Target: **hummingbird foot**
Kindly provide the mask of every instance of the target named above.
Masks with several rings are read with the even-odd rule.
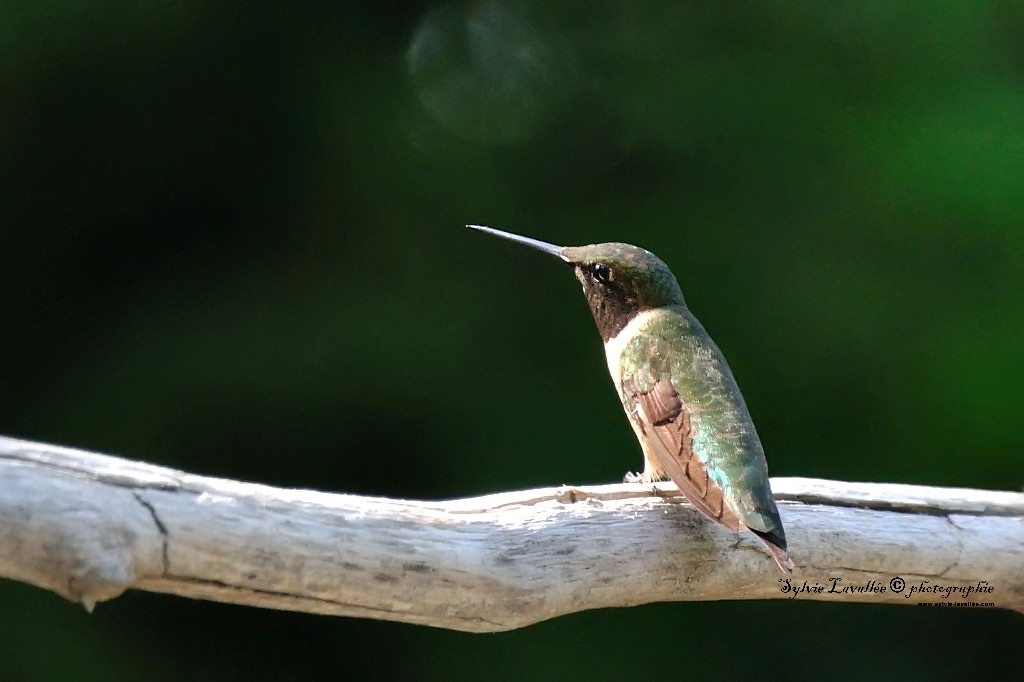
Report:
[[[656,484],[657,479],[646,474],[640,474],[633,472],[627,472],[623,478],[623,483],[640,483],[648,486],[652,495],[658,497],[663,497],[662,492]]]
[[[667,476],[648,467],[643,473],[627,472],[623,478],[623,483],[637,483],[650,484],[662,481],[668,480]]]

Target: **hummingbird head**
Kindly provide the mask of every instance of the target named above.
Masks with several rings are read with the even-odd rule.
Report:
[[[486,227],[469,225],[469,227],[520,243],[556,256],[571,266],[580,282],[599,331],[605,341],[615,336],[639,313],[647,310],[674,305],[685,305],[682,293],[674,276],[666,264],[651,252],[636,246],[620,243],[605,243],[575,247],[562,247]]]

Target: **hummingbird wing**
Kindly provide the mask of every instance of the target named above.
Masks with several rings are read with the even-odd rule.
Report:
[[[711,478],[704,463],[694,450],[691,414],[684,405],[669,375],[662,376],[648,391],[639,390],[634,376],[622,382],[624,394],[632,397],[632,416],[638,425],[647,453],[655,467],[669,477],[696,508],[710,518],[733,530],[739,530],[742,525],[736,513],[726,501],[724,492],[715,480]]]
[[[784,572],[792,572],[793,564],[788,555],[785,537],[768,481],[767,467],[755,432],[740,427],[750,420],[723,356],[693,316],[677,313],[650,322],[641,334],[635,335],[615,357],[613,377],[618,374],[621,399],[643,445],[646,460],[655,474],[667,475],[699,511],[732,530],[748,529],[758,537]],[[715,448],[739,449],[751,456],[730,469],[728,478],[735,484],[725,491],[718,478],[710,475],[709,466],[728,468],[731,463],[699,441],[703,429],[717,432]],[[680,390],[687,385],[691,391]]]

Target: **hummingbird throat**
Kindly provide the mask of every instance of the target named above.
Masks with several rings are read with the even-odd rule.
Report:
[[[605,343],[617,335],[643,310],[635,296],[631,296],[622,288],[606,284],[602,286],[594,282],[583,266],[576,265],[575,273],[582,286],[584,294],[598,330]]]

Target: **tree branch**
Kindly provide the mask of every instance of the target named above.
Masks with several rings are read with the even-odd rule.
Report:
[[[662,601],[789,598],[915,605],[920,602],[981,603],[1024,612],[1024,493],[784,478],[772,480],[797,568],[788,585],[752,535],[732,533],[704,519],[667,483],[652,487],[632,484],[537,489],[442,502],[407,501],[286,489],[198,476],[156,466],[78,450],[0,437],[0,575],[48,589],[88,607],[131,588],[262,607],[400,621],[468,631],[504,631],[575,611]],[[957,589],[953,592],[910,592],[921,587]]]

